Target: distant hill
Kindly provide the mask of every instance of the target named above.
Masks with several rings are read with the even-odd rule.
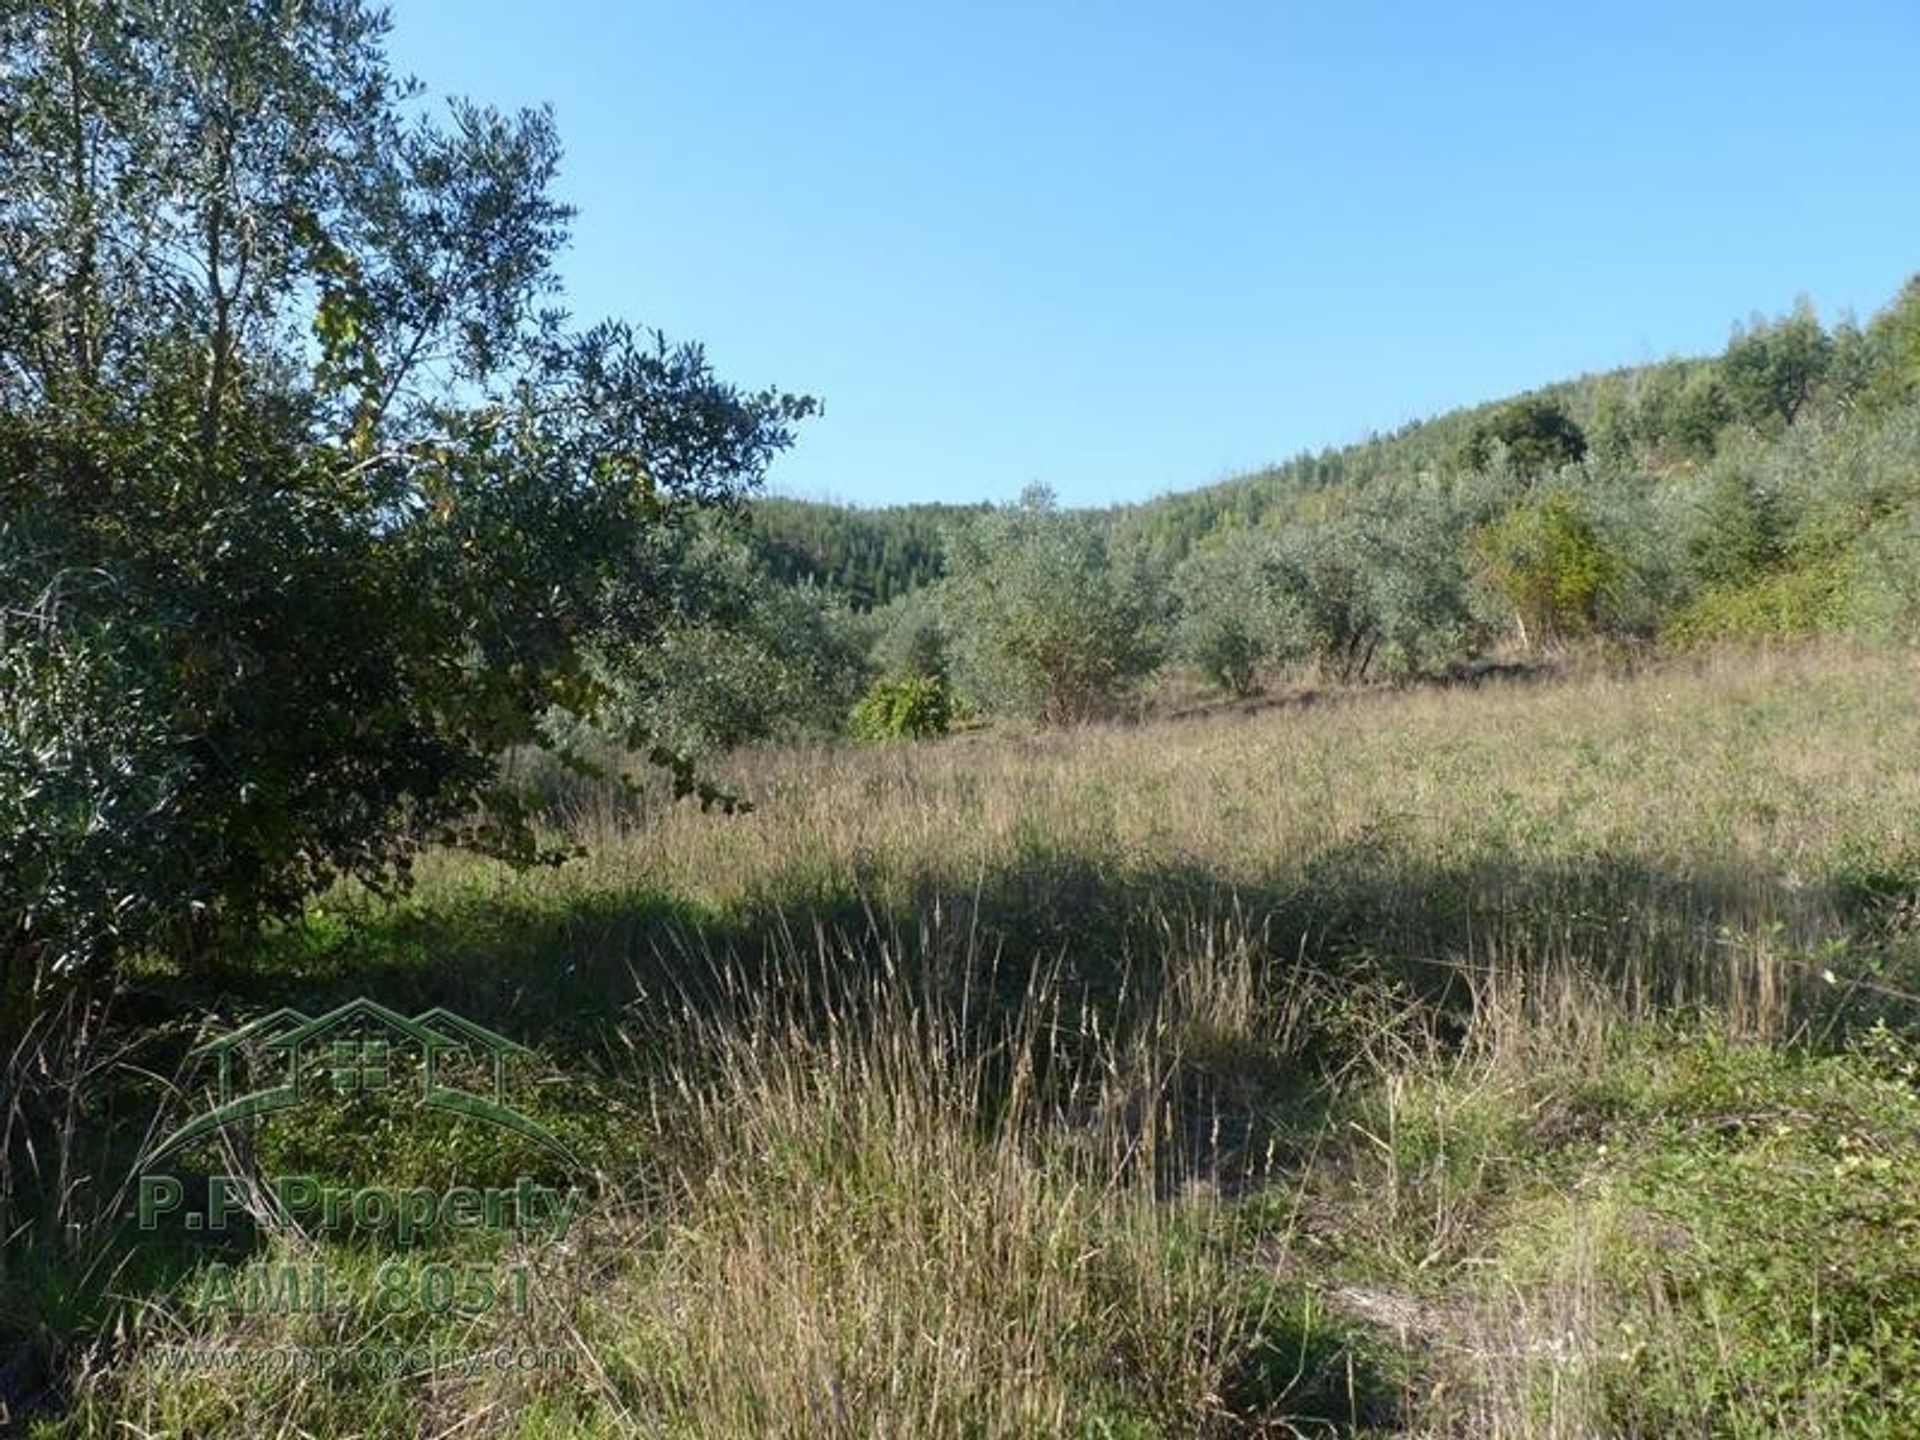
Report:
[[[1504,625],[1523,637],[1541,628],[1685,644],[1737,636],[1778,638],[1847,628],[1901,629],[1920,611],[1920,276],[1868,323],[1824,325],[1808,304],[1736,327],[1724,351],[1561,380],[1514,397],[1460,409],[1221,482],[1135,504],[1066,512],[1106,536],[1158,589],[1154,609],[1191,633],[1209,611],[1227,628],[1243,627],[1256,607],[1291,637],[1279,651],[1322,650],[1353,625],[1363,673],[1379,645],[1403,670],[1471,651]],[[777,580],[829,590],[861,612],[886,607],[944,577],[953,533],[992,507],[927,504],[864,509],[768,497],[752,504],[749,532],[760,561]]]
[[[770,574],[790,585],[815,584],[837,591],[856,609],[864,610],[885,604],[940,577],[943,565],[943,538],[950,526],[985,511],[986,505],[917,504],[866,509],[768,495],[751,504],[749,534],[753,547]]]
[[[1375,480],[1454,465],[1475,427],[1518,399],[1541,398],[1557,403],[1589,435],[1611,436],[1625,418],[1629,428],[1646,398],[1685,394],[1698,376],[1713,374],[1719,362],[1712,358],[1674,359],[1548,385],[1517,397],[1456,409],[1344,447],[1321,449],[1244,475],[1131,504],[1083,509],[1082,514],[1150,545],[1161,558],[1175,564],[1214,533],[1336,511]],[[788,584],[817,584],[841,593],[856,610],[877,607],[941,578],[944,562],[944,538],[956,523],[964,523],[990,508],[989,504],[920,503],[872,508],[767,495],[750,505],[752,542],[769,572]]]

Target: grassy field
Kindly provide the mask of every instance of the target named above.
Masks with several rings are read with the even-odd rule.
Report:
[[[430,856],[406,900],[337,894],[223,974],[145,973],[104,1017],[83,1017],[85,1071],[36,1055],[73,1098],[65,1152],[16,1178],[0,1326],[44,1377],[32,1426],[49,1434],[282,1435],[1912,1435],[1920,1418],[1920,664],[1912,653],[1828,648],[1444,688],[1280,696],[1267,708],[1060,734],[973,733],[922,744],[739,756],[723,778],[757,808],[727,819],[557,773],[541,774],[556,840],[581,848],[567,865],[519,874],[454,854]],[[445,1241],[399,1253],[375,1237],[317,1240],[265,1217],[231,1253],[137,1243],[106,1175],[125,1173],[143,1128],[143,1077],[173,1072],[200,1019],[365,995],[406,1011],[445,1004],[539,1050],[529,1106],[585,1160],[583,1215],[563,1241]],[[351,1274],[477,1258],[525,1265],[534,1292],[524,1315],[248,1314],[189,1301],[210,1262],[320,1257]],[[391,1183],[510,1179],[545,1164],[492,1133],[372,1100],[325,1125],[266,1121],[251,1143],[260,1168]],[[512,1341],[565,1359],[564,1368],[503,1373],[417,1364],[398,1376],[182,1366],[183,1350],[358,1343],[368,1337],[462,1352]]]

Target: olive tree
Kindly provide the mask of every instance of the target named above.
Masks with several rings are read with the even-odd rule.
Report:
[[[868,679],[863,647],[844,603],[816,584],[785,585],[768,573],[738,529],[720,522],[684,527],[662,528],[641,538],[626,568],[613,581],[604,622],[588,644],[590,672],[605,692],[590,727],[611,738],[664,746],[679,756],[698,759],[750,741],[832,731]]]
[[[1398,518],[1382,509],[1370,509],[1311,526],[1293,526],[1277,535],[1268,562],[1278,615],[1278,653],[1285,658],[1310,660],[1333,679],[1351,683],[1379,676],[1400,680],[1447,663],[1472,645],[1476,623],[1460,554],[1460,532],[1437,514],[1416,512]]]
[[[992,510],[961,533],[949,558],[951,602],[967,686],[991,708],[1015,711],[1049,725],[1075,723],[1113,712],[1160,659],[1164,604],[1143,563],[1131,553],[1117,553],[1091,519],[1059,510],[1050,491],[1033,486],[1013,505]]]
[[[1173,583],[1176,610],[1175,647],[1181,657],[1230,694],[1243,698],[1257,691],[1261,667],[1274,656],[1277,643],[1274,587],[1267,561],[1271,537],[1262,532],[1239,527],[1195,550],[1174,572]]]
[[[555,307],[554,259],[570,217],[549,193],[559,150],[549,115],[456,103],[434,116],[386,63],[384,13],[356,0],[190,6],[158,0],[49,0],[0,13],[0,568],[8,698],[0,714],[0,981],[24,964],[84,971],[129,946],[170,939],[192,948],[244,930],[342,874],[394,884],[418,845],[446,836],[526,860],[533,840],[494,783],[495,759],[557,705],[591,709],[597,692],[581,650],[636,539],[754,481],[812,402],[724,384],[698,349],[614,323],[574,332]]]

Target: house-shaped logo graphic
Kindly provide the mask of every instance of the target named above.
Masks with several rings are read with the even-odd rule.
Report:
[[[421,1106],[473,1117],[524,1136],[577,1166],[577,1159],[560,1140],[537,1122],[504,1103],[506,1062],[534,1052],[478,1024],[438,1007],[411,1018],[369,999],[360,997],[314,1018],[287,1007],[257,1018],[192,1053],[218,1062],[217,1104],[162,1140],[145,1159],[149,1165],[187,1144],[232,1124],[285,1110],[314,1098],[329,1088],[318,1083],[327,1076],[334,1095],[395,1089],[395,1057],[413,1056]],[[460,1088],[444,1080],[445,1062],[454,1059],[491,1061],[491,1095]],[[278,1072],[279,1083],[236,1096],[236,1057],[256,1056],[264,1067]]]

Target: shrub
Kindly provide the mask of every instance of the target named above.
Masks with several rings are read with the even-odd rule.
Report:
[[[1616,553],[1604,544],[1581,502],[1569,493],[1557,492],[1519,505],[1494,524],[1477,532],[1473,542],[1481,563],[1483,579],[1512,607],[1526,641],[1548,641],[1589,633],[1600,624],[1604,599],[1625,568]]]
[[[848,723],[849,733],[856,739],[875,741],[908,738],[922,738],[947,733],[952,719],[951,697],[944,681],[934,676],[906,675],[877,681],[853,708]]]
[[[1061,512],[1046,489],[1033,486],[1016,505],[990,512],[959,537],[952,558],[951,596],[968,687],[991,707],[1023,713],[1048,726],[1081,722],[1114,712],[1159,660],[1162,595],[1135,556],[1114,553],[1104,532],[1088,517]]]
[[[1586,436],[1558,402],[1544,396],[1530,396],[1508,403],[1474,426],[1461,455],[1469,468],[1485,468],[1490,461],[1495,441],[1504,446],[1515,469],[1524,475],[1550,472],[1583,459],[1587,451]]]
[[[1843,555],[1760,577],[1749,582],[1709,588],[1670,618],[1660,634],[1666,643],[1678,649],[1724,639],[1783,640],[1800,638],[1843,628],[1851,618],[1852,562]]]

